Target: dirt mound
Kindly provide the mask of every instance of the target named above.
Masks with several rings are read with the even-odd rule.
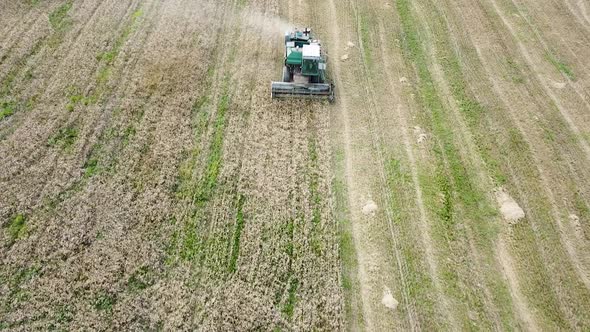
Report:
[[[500,188],[495,192],[497,202],[500,207],[500,211],[504,219],[511,224],[516,224],[519,220],[524,219],[525,215],[524,211],[518,204],[504,189]]]
[[[365,204],[362,209],[363,214],[365,215],[369,215],[374,216],[378,208],[377,204],[373,201],[372,200],[368,200]]]
[[[399,303],[393,296],[390,289],[386,287],[383,293],[383,297],[381,303],[386,307],[392,310],[396,310],[399,304]]]

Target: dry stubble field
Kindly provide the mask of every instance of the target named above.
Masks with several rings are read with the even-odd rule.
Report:
[[[370,330],[590,330],[590,149],[590,3],[578,0],[387,0],[223,0],[103,0],[0,0],[0,330],[283,330]],[[292,26],[312,26],[328,51],[331,78],[337,84],[337,104],[270,101],[269,82],[281,76],[283,31]]]

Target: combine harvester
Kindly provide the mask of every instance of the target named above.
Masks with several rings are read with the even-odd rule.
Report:
[[[310,28],[307,28],[302,31],[297,30],[285,33],[285,56],[282,82],[272,82],[272,99],[296,98],[305,99],[327,99],[331,102],[335,101],[334,86],[326,79],[326,57],[322,51],[320,42],[312,37]]]

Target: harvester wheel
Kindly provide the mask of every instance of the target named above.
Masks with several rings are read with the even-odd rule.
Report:
[[[328,96],[328,100],[330,104],[334,104],[335,102],[335,92],[336,94],[334,84],[331,84],[331,93],[329,97]]]
[[[290,74],[289,70],[287,66],[284,66],[283,69],[283,82],[289,82],[291,81]]]

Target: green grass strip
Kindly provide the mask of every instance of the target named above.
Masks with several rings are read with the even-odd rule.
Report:
[[[434,187],[426,185],[425,193],[439,198],[429,197],[430,202],[439,221],[433,229],[436,237],[444,239],[447,247],[445,254],[455,256],[468,249],[464,248],[459,252],[455,247],[457,241],[463,242],[466,238],[465,230],[460,223],[470,219],[477,234],[479,243],[490,247],[498,233],[497,226],[488,221],[496,218],[496,211],[484,195],[476,186],[473,181],[474,176],[462,160],[455,142],[456,138],[447,118],[448,112],[445,108],[428,67],[429,61],[424,49],[411,8],[411,2],[407,0],[397,0],[396,5],[401,21],[404,38],[404,55],[415,67],[419,80],[418,84],[419,100],[423,107],[430,114],[430,124],[437,140],[434,151],[438,161],[438,170],[434,176],[421,176],[421,181],[435,181]],[[492,328],[491,317],[487,316],[483,300],[485,296],[477,285],[462,285],[467,281],[471,282],[465,271],[456,271],[459,266],[450,269],[445,264],[441,270],[441,274],[450,294],[463,303],[463,328],[470,328],[470,322],[466,315],[467,311],[477,312],[479,323],[483,327]],[[481,110],[476,104],[460,100],[460,106],[477,117]],[[510,307],[510,299],[502,296],[500,305]],[[459,84],[457,82],[451,82],[451,86]]]
[[[72,23],[70,19],[68,14],[71,9],[73,4],[73,0],[68,0],[58,7],[52,12],[49,15],[49,21],[52,28],[56,31],[63,31],[67,29]]]
[[[565,75],[571,80],[575,80],[577,78],[576,77],[573,70],[565,63],[559,59],[552,53],[547,53],[546,55],[546,59],[560,72]]]

